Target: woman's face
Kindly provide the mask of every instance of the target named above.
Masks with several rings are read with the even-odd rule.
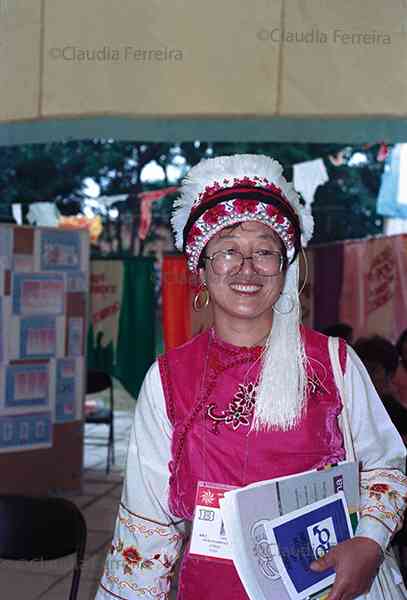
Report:
[[[266,314],[272,315],[272,307],[280,295],[284,282],[284,272],[274,276],[266,276],[258,274],[253,268],[252,260],[245,260],[239,273],[232,275],[219,275],[214,273],[210,260],[205,260],[205,269],[200,269],[200,280],[206,282],[211,299],[215,316],[244,319],[255,319]],[[224,229],[211,239],[204,251],[205,256],[211,256],[221,250],[231,250],[240,251],[244,257],[250,256],[255,252],[264,250],[281,252],[282,242],[269,226],[255,221],[241,223],[238,227]]]

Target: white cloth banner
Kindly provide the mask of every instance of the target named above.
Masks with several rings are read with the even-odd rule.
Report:
[[[32,203],[27,214],[27,218],[30,224],[33,225],[48,227],[57,227],[58,221],[60,214],[55,204],[47,202],[40,202],[38,203]]]
[[[294,187],[303,197],[307,206],[310,207],[314,200],[314,195],[317,188],[325,183],[329,179],[325,165],[322,159],[321,158],[313,160],[295,164],[293,168],[294,170],[293,181]]]

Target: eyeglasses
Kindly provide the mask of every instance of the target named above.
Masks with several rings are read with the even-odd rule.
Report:
[[[257,274],[265,276],[276,276],[282,272],[285,263],[284,257],[280,252],[263,250],[255,252],[250,256],[244,257],[240,251],[232,250],[221,250],[216,252],[211,256],[204,256],[201,258],[210,260],[214,273],[218,275],[237,275],[241,270],[245,260],[252,260],[253,269]]]

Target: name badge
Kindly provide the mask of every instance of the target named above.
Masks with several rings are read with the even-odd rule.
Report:
[[[189,553],[191,557],[202,558],[209,560],[232,561],[232,553],[226,537],[225,530],[219,504],[219,500],[223,498],[225,492],[236,488],[228,485],[210,483],[199,481],[197,487],[194,515]]]

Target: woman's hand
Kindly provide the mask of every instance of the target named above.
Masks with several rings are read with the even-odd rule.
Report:
[[[327,600],[351,600],[369,591],[381,561],[382,553],[379,544],[369,538],[363,537],[356,537],[338,544],[329,550],[323,558],[313,561],[309,567],[314,571],[321,572],[329,568],[333,568],[336,574],[334,584],[328,597]]]

